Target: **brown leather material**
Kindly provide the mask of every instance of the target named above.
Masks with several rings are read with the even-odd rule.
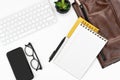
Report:
[[[120,60],[120,0],[79,0],[84,6],[88,17],[90,22],[94,25],[100,29],[99,34],[103,36],[108,39],[108,42],[97,57],[100,63],[103,68],[106,67],[111,64],[116,62]],[[72,4],[76,12],[78,16],[79,17],[83,17],[83,18],[85,17],[81,14],[83,14],[81,10],[77,4],[76,1]],[[106,59],[104,61],[101,55],[101,53],[104,54],[104,55]]]

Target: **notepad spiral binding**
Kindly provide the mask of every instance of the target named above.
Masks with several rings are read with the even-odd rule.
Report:
[[[83,19],[81,23],[83,24],[95,32],[97,32],[98,34],[99,29],[95,27],[91,24],[85,20]]]
[[[86,29],[91,32],[95,35],[100,38],[106,42],[107,42],[107,39],[106,39],[94,31],[93,27],[91,26],[90,28],[89,24],[85,24],[87,23],[85,22],[84,21],[80,23],[80,26],[84,27]],[[88,28],[88,26],[89,26],[89,27]]]

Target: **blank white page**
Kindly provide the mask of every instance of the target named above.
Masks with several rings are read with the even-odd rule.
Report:
[[[107,41],[107,40],[102,37],[96,33],[92,32],[89,32],[91,31],[85,28],[87,27],[84,27],[80,25],[79,25],[75,31],[72,35],[68,40],[68,42],[64,45],[62,50],[57,53],[57,56],[53,59],[53,63],[57,64],[60,67],[74,76],[79,79],[81,79],[81,78],[88,69],[91,64],[94,60],[98,54],[104,46]]]

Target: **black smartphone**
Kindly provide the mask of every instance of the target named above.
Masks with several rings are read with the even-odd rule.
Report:
[[[7,55],[8,59],[14,74],[16,78],[16,80],[31,80],[35,77],[34,76],[31,69],[29,65],[26,57],[22,48],[20,47],[17,48],[13,50],[8,52]]]

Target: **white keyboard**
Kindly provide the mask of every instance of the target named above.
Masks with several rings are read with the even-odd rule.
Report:
[[[23,10],[21,10],[21,11],[11,15],[0,20],[0,39],[3,44],[8,44],[17,40],[21,38],[22,37],[34,32],[39,31],[43,28],[51,25],[55,23],[56,21],[56,17],[53,11],[52,10],[51,6],[50,6],[49,2],[45,1],[44,2],[35,4]]]

